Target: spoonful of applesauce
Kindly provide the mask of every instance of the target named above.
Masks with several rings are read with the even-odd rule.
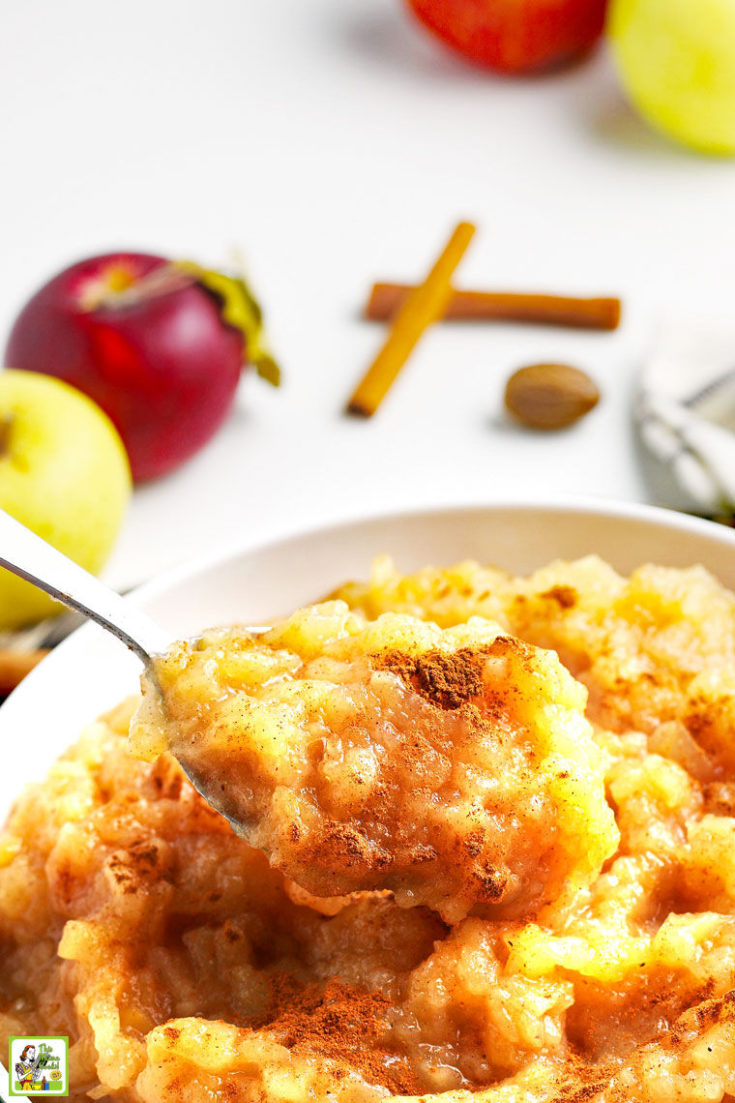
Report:
[[[268,629],[228,628],[210,630],[197,639],[171,645],[162,629],[137,609],[6,514],[0,512],[0,563],[102,626],[131,648],[144,663],[143,698],[130,727],[132,753],[150,761],[167,752],[176,758],[192,784],[244,839],[267,854],[271,864],[314,897],[335,897],[363,891],[390,891],[400,907],[430,906],[450,925],[469,915],[512,918],[543,915],[545,906],[589,885],[620,840],[604,787],[605,761],[584,714],[586,691],[562,666],[557,656],[507,635],[498,624],[476,617],[446,630],[411,616],[388,613],[371,622],[336,600],[301,609]]]

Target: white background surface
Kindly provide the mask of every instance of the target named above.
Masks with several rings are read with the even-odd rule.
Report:
[[[454,60],[410,22],[399,0],[128,0],[124,3],[30,1],[3,5],[0,50],[1,245],[0,339],[3,343],[17,309],[38,284],[67,262],[120,245],[221,263],[239,246],[267,309],[272,339],[287,375],[285,388],[275,393],[251,375],[244,379],[233,418],[204,452],[173,476],[138,490],[107,576],[120,585],[136,582],[171,564],[242,538],[261,539],[298,526],[387,507],[472,501],[495,494],[580,492],[651,501],[639,464],[629,418],[630,393],[661,309],[668,304],[733,310],[735,164],[689,155],[648,131],[624,105],[605,52],[574,72],[524,82],[500,80]],[[472,218],[480,228],[456,282],[505,289],[621,294],[627,303],[623,328],[614,336],[514,327],[437,327],[426,337],[377,418],[368,424],[342,418],[341,405],[382,339],[381,328],[357,320],[358,311],[373,278],[416,278],[422,275],[458,217]],[[510,427],[498,416],[504,379],[523,362],[566,359],[591,371],[605,392],[599,409],[566,434],[537,437]]]

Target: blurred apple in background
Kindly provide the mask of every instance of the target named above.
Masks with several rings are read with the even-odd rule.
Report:
[[[91,572],[97,572],[108,557],[120,528],[131,491],[130,471],[124,447],[110,420],[90,399],[59,380],[31,373],[7,370],[0,373],[0,506]],[[19,628],[61,611],[63,607],[4,569],[0,569],[0,630]]]
[[[735,0],[612,0],[608,27],[615,57],[622,81],[632,102],[653,125],[681,142],[709,153],[735,154]]]
[[[473,61],[503,73],[514,74],[532,73],[560,66],[587,52],[602,35],[607,0],[406,0],[420,20],[446,44]]]
[[[121,252],[89,258],[67,268],[43,286],[26,305],[13,325],[4,359],[10,367],[59,377],[90,396],[110,417],[126,446],[135,482],[164,475],[190,457],[210,439],[231,408],[246,356],[269,381],[276,382],[277,367],[263,348],[260,311],[243,281],[150,254]]]

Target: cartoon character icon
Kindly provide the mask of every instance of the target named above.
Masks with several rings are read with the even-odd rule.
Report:
[[[34,1090],[34,1083],[41,1079],[40,1062],[40,1055],[37,1056],[35,1045],[30,1044],[25,1046],[20,1056],[20,1060],[15,1065],[15,1070],[17,1078],[21,1086],[25,1090]]]

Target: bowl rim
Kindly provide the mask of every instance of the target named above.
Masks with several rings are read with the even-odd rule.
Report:
[[[293,525],[265,538],[255,535],[230,540],[213,551],[187,559],[167,570],[160,572],[129,591],[125,596],[134,605],[145,608],[147,604],[189,579],[205,575],[230,562],[249,555],[261,555],[280,550],[297,541],[318,538],[327,540],[353,528],[405,521],[448,519],[497,511],[524,514],[534,511],[547,515],[564,514],[595,519],[641,523],[692,535],[735,553],[735,530],[703,517],[698,517],[665,507],[591,495],[560,494],[544,499],[531,494],[523,495],[508,492],[480,498],[407,508],[402,505],[305,525]],[[9,702],[16,705],[16,698],[32,689],[48,670],[64,658],[68,647],[91,633],[105,631],[91,621],[80,625],[47,656],[0,705],[0,725]]]
[[[212,552],[190,558],[156,575],[130,590],[126,597],[138,604],[146,601],[168,587],[243,555],[278,548],[295,540],[319,535],[326,539],[348,528],[404,519],[448,517],[482,511],[503,510],[525,512],[536,510],[546,513],[574,513],[605,518],[646,522],[690,533],[729,547],[735,552],[735,530],[705,517],[700,517],[662,506],[591,495],[558,494],[546,499],[509,493],[475,500],[414,507],[397,506],[310,524],[288,526],[264,539],[257,536],[233,539]],[[86,629],[89,625],[81,625],[69,638]]]

